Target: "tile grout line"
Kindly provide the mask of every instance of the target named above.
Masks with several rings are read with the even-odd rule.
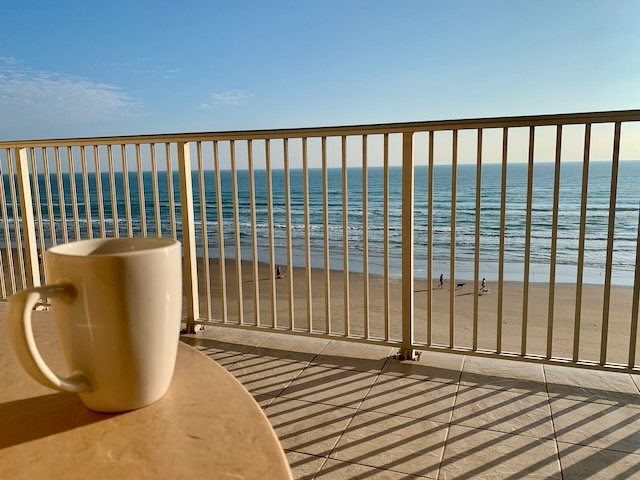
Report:
[[[321,473],[328,460],[340,441],[345,432],[347,431],[354,419],[360,410],[360,408],[371,391],[371,390],[378,380],[382,370],[386,364],[390,357],[386,357],[388,358],[377,373],[374,381],[369,387],[362,399],[357,406],[353,415],[349,421],[336,440],[331,450],[328,454],[318,473],[314,477],[314,479]],[[346,462],[358,465],[361,465],[359,464],[351,462]]]
[[[640,394],[640,384],[639,384],[635,382],[633,377],[631,373],[628,373],[631,383],[635,386],[637,393]],[[640,379],[640,376],[639,377]]]
[[[280,397],[281,393],[285,391],[297,378],[301,376],[304,371],[311,366],[313,361],[317,358],[324,349],[331,342],[327,342],[323,348],[311,358],[305,367],[288,383],[286,387],[279,392],[279,393],[270,404],[270,405],[275,401],[280,398],[286,399],[286,397]],[[315,479],[320,472],[326,463],[328,458],[329,453],[324,459],[324,460],[320,467],[316,473],[313,478]],[[268,418],[268,416],[266,407],[263,411]]]
[[[544,365],[541,365],[545,387],[545,390],[547,398],[547,405],[549,410],[549,414],[552,425],[554,446],[556,454],[558,467],[560,474],[560,478],[563,479],[564,478],[561,460],[560,459],[559,448],[557,439],[556,434],[556,429],[552,411],[551,407],[550,398],[547,379],[546,376],[546,371]]]
[[[292,452],[310,456],[321,459],[323,459],[323,461],[317,472],[313,475],[314,480],[319,474],[326,463],[328,459],[328,457],[327,456],[317,455],[299,451],[294,449],[286,449],[282,448],[285,453],[285,457],[287,452]],[[290,469],[291,471],[291,465],[289,465]],[[294,480],[298,480],[295,477],[294,478]]]
[[[460,375],[456,384],[456,387],[453,404],[447,425],[445,436],[436,474],[436,479],[439,479],[445,455],[447,444],[449,437],[451,425],[452,424],[455,407],[457,403],[457,398],[459,389],[466,360],[466,355],[462,355],[462,363],[460,367]]]

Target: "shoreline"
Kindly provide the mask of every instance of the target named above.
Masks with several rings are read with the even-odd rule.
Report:
[[[503,351],[520,352],[522,337],[522,318],[525,311],[527,320],[527,353],[545,355],[549,320],[549,283],[531,281],[528,286],[528,302],[524,303],[524,282],[505,281],[503,287],[501,347]],[[628,354],[633,287],[612,285],[608,321],[608,362],[627,363]],[[581,360],[599,360],[604,298],[604,285],[583,284],[580,317],[580,346],[579,355]],[[572,357],[576,301],[576,285],[568,283],[556,283],[554,292],[552,354],[558,357]],[[293,267],[293,309],[289,308],[289,276],[275,280],[276,288],[275,325],[290,328],[290,312],[293,311],[295,328],[309,329],[307,297],[307,273],[305,267]],[[498,299],[498,283],[488,282],[489,294],[478,295],[478,349],[496,350]],[[473,344],[474,291],[472,279],[459,289],[455,289],[454,345],[465,347]],[[438,280],[431,281],[432,301],[431,342],[449,345],[450,319],[450,283],[446,281],[443,289],[438,288]],[[213,258],[209,262],[211,304],[207,302],[203,263],[199,257],[198,262],[200,317],[206,320],[209,312],[215,321],[222,320],[219,278],[219,262]],[[349,326],[351,335],[363,335],[365,330],[365,279],[363,273],[349,272]],[[369,273],[369,334],[373,337],[385,337],[384,276]],[[330,270],[329,313],[332,333],[344,333],[344,275],[342,270]],[[324,269],[311,268],[312,328],[321,332],[327,329]],[[416,342],[426,343],[428,336],[428,280],[414,279],[414,326]],[[258,261],[259,324],[272,325],[270,265]],[[252,260],[242,260],[242,306],[244,323],[256,324],[256,316]],[[401,339],[401,321],[402,315],[401,294],[402,282],[400,278],[389,277],[389,332],[392,339]],[[236,261],[228,258],[226,264],[228,322],[237,322],[240,303],[237,294]]]
[[[573,285],[577,283],[577,264],[566,264],[556,263],[555,284]],[[635,273],[633,266],[627,266],[624,270],[617,266],[612,269],[612,285],[619,286],[633,287]],[[605,266],[599,267],[584,264],[582,285],[604,285]],[[524,282],[524,262],[516,262],[504,261],[504,282]],[[529,283],[549,283],[550,264],[529,263]],[[474,260],[456,260],[456,279],[472,282],[474,278]],[[498,261],[480,261],[479,282],[484,277],[489,281],[498,283]],[[432,279],[438,279],[441,272],[448,277],[450,267],[448,260],[432,259]],[[427,280],[426,257],[414,257],[414,279],[419,280]],[[384,275],[384,263],[382,257],[369,256],[369,275]],[[324,252],[320,249],[311,249],[311,268],[324,270]],[[343,272],[343,260],[341,252],[330,252],[330,271],[335,272]],[[402,275],[401,258],[390,258],[389,263],[389,277],[400,279]],[[354,273],[363,273],[362,257],[349,252],[349,272]],[[295,268],[305,269],[305,251],[293,249],[293,264]],[[258,263],[269,265],[268,247],[258,246]],[[285,265],[287,261],[285,247],[276,248],[275,263]],[[243,262],[252,255],[250,246],[242,245],[241,257]],[[209,248],[209,260],[218,260],[218,248]],[[235,262],[235,251],[225,248],[226,260]],[[202,248],[197,248],[197,258],[202,258]]]

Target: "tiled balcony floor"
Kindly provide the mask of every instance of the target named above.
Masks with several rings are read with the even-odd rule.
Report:
[[[401,362],[390,357],[395,353],[391,348],[276,334],[211,327],[200,333],[181,338],[220,363],[239,379],[263,407],[286,451],[295,479],[408,478],[558,478],[567,479],[604,478],[640,478],[640,377],[627,374],[602,372],[425,351],[418,362]]]

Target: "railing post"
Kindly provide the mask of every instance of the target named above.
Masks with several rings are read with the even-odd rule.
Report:
[[[402,160],[402,343],[400,354],[401,360],[414,360],[415,352],[413,348],[414,340],[414,333],[413,312],[414,308],[413,273],[413,238],[414,230],[413,226],[414,206],[414,176],[413,153],[413,132],[404,132],[403,137]]]
[[[184,271],[185,299],[187,303],[187,316],[186,320],[187,328],[187,333],[196,333],[195,322],[199,317],[199,303],[196,246],[194,219],[194,211],[193,192],[189,143],[185,142],[177,142],[180,190],[183,241]],[[166,173],[171,176],[171,171]]]
[[[16,148],[15,153],[18,175],[18,184],[20,200],[20,204],[25,253],[25,274],[28,287],[35,287],[40,286],[41,282],[36,239],[36,229],[33,211],[33,203],[26,148]],[[37,176],[37,171],[32,173]],[[35,208],[41,208],[38,204]]]

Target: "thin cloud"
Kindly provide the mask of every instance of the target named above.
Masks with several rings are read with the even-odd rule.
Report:
[[[15,65],[18,63],[17,59],[16,59],[13,57],[0,56],[0,67],[2,64],[7,65]]]
[[[159,65],[154,65],[149,58],[140,58],[136,60],[120,62],[112,62],[107,64],[98,62],[97,64],[102,66],[106,65],[110,68],[126,72],[135,75],[147,75],[159,77],[165,79],[170,79],[175,77],[182,73],[183,69],[179,67],[175,67],[171,68]]]
[[[246,103],[250,95],[244,91],[233,89],[227,89],[220,92],[210,94],[206,102],[204,102],[199,106],[204,109],[210,109],[219,106],[237,106]]]
[[[90,122],[107,118],[117,118],[130,115],[141,108],[138,103],[117,86],[102,82],[96,82],[79,76],[20,68],[19,62],[12,58],[2,57],[0,61],[0,108],[3,112],[2,118],[12,122],[23,120],[31,122],[53,120],[63,123],[70,123],[78,121]]]

